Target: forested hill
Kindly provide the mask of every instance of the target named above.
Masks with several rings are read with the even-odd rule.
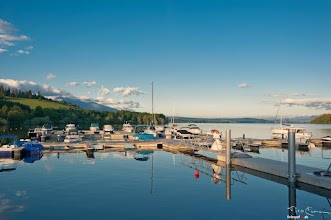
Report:
[[[44,97],[39,93],[34,95],[31,91],[23,92],[15,90],[14,91],[6,90],[0,85],[0,124],[29,124],[40,125],[48,123],[52,125],[57,124],[66,124],[70,123],[81,124],[99,123],[100,125],[109,124],[122,124],[127,121],[132,124],[149,124],[152,120],[152,115],[145,112],[134,112],[123,110],[119,110],[115,112],[90,110],[80,108],[73,104],[62,101],[54,101]],[[157,124],[166,124],[166,117],[162,114],[156,114],[155,116]]]
[[[331,124],[331,114],[324,114],[310,121],[311,124]]]

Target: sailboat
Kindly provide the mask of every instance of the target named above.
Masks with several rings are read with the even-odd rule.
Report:
[[[297,143],[304,143],[309,142],[310,139],[312,135],[311,133],[307,133],[305,128],[300,127],[296,127],[292,125],[283,124],[282,119],[282,115],[281,113],[280,123],[280,127],[278,128],[272,129],[272,138],[275,139],[287,139],[288,137],[288,131],[290,130],[295,132],[296,140]],[[283,98],[283,96],[281,96],[281,100],[277,113],[278,114],[279,111],[282,104]],[[275,121],[277,117],[277,115],[276,114],[276,116]]]

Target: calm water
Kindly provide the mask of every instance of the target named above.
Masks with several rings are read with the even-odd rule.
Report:
[[[18,162],[16,170],[9,172],[0,172],[0,219],[6,220],[23,219],[178,219],[278,219],[286,219],[288,212],[288,186],[239,172],[232,171],[232,178],[237,179],[243,176],[243,183],[232,180],[231,191],[231,200],[226,200],[226,187],[224,183],[214,183],[215,169],[213,170],[209,164],[205,163],[199,169],[205,173],[196,178],[194,174],[195,169],[189,168],[199,163],[190,157],[160,151],[145,155],[147,161],[133,159],[138,156],[132,153],[126,155],[118,152],[108,153],[95,153],[95,159],[88,160],[84,153],[70,154],[45,154],[42,159],[33,163]],[[296,189],[296,197],[297,207],[304,209],[309,206],[316,210],[331,210],[327,198]],[[323,219],[320,214],[316,214],[308,219]]]

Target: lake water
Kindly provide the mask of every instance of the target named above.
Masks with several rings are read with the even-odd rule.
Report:
[[[220,174],[210,164],[197,161],[193,158],[179,154],[157,151],[142,155],[120,152],[94,153],[95,159],[87,159],[86,153],[46,153],[40,160],[30,163],[18,162],[16,170],[9,172],[0,172],[0,220],[39,219],[57,220],[62,219],[204,219],[287,219],[289,202],[289,188],[285,185],[233,170],[231,174],[231,199],[227,200],[226,184],[220,181],[215,184],[215,174]],[[311,206],[313,210],[322,211],[330,211],[330,205],[325,197],[297,189],[295,198],[297,207],[301,210]],[[323,219],[323,215],[314,213],[309,219]],[[196,168],[201,171],[198,179],[195,175]],[[331,219],[331,215],[324,213],[325,219]],[[145,160],[139,159],[143,156]]]
[[[16,162],[16,169],[9,172],[0,172],[0,220],[39,219],[149,219],[210,219],[214,218],[229,219],[287,219],[289,202],[289,186],[235,170],[231,171],[231,200],[227,199],[225,180],[228,176],[222,176],[224,169],[188,156],[159,151],[142,154],[118,152],[94,153],[94,159],[88,159],[86,153],[45,153],[42,158],[26,158],[22,161]],[[243,133],[249,138],[258,138],[265,139],[271,136],[271,124],[196,124],[206,132],[216,128],[224,133],[226,129],[232,129],[232,138],[241,137]],[[331,206],[325,195],[316,194],[297,189],[295,197],[298,209],[302,210],[312,206],[309,210],[331,212]],[[322,157],[331,158],[331,152],[316,147],[308,152],[297,152],[297,164],[301,164],[324,169],[330,164],[330,159],[322,159]],[[260,154],[251,154],[255,157],[262,157],[287,162],[287,150],[272,148],[260,148]],[[308,131],[313,132],[314,138],[330,135],[331,125],[318,125],[302,124]],[[322,214],[315,213],[308,219],[331,219],[331,215],[326,213]],[[6,134],[17,134],[21,137],[25,136],[25,131],[18,129]],[[209,157],[216,158],[216,154],[198,152]],[[195,175],[196,170],[201,171],[198,179]],[[220,176],[224,181],[217,181]],[[183,126],[188,124],[179,124]]]

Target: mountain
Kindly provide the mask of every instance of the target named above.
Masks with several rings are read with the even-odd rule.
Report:
[[[100,104],[97,103],[92,101],[83,101],[79,99],[74,98],[62,97],[57,97],[57,100],[64,100],[64,101],[69,103],[69,102],[81,108],[90,110],[103,111],[115,112],[118,110],[114,108],[113,108]]]

